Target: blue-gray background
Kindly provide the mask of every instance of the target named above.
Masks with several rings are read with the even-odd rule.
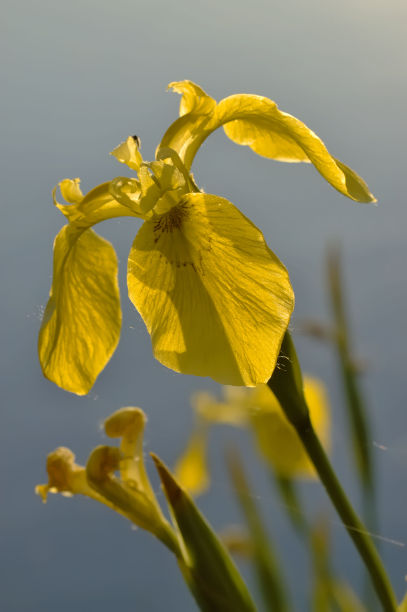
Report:
[[[195,609],[170,554],[146,532],[132,530],[126,521],[89,500],[53,496],[45,507],[33,493],[34,484],[45,481],[45,454],[58,445],[71,446],[82,463],[91,447],[104,441],[98,425],[113,410],[124,405],[140,405],[147,413],[146,451],[153,450],[172,465],[183,446],[193,421],[188,395],[198,388],[219,389],[212,381],[177,375],[154,362],[146,329],[125,295],[126,256],[138,224],[128,219],[101,225],[99,231],[113,242],[120,257],[124,317],[121,344],[89,395],[82,399],[64,392],[42,377],[36,354],[36,338],[51,279],[52,240],[64,221],[51,202],[50,189],[64,177],[81,177],[84,191],[124,171],[107,153],[130,133],[140,135],[144,157],[150,159],[161,136],[178,111],[178,95],[164,93],[168,81],[192,78],[217,99],[236,92],[258,93],[275,99],[282,109],[302,119],[322,137],[333,154],[357,170],[368,182],[380,202],[378,207],[353,203],[336,192],[308,165],[285,165],[268,161],[228,141],[221,132],[211,137],[197,157],[194,168],[198,183],[208,192],[228,197],[262,229],[270,246],[288,267],[297,297],[293,330],[307,317],[328,319],[323,260],[328,240],[339,239],[343,247],[347,289],[358,354],[368,359],[369,371],[364,381],[374,428],[371,444],[379,472],[380,535],[406,544],[406,320],[407,286],[405,117],[406,3],[400,0],[343,0],[209,1],[205,2],[108,0],[2,0],[2,97],[1,349],[2,395],[0,442],[0,608],[5,611],[74,611]],[[240,520],[224,469],[223,446],[225,439],[239,441],[254,489],[283,558],[298,610],[304,609],[309,583],[307,558],[284,518],[284,510],[254,454],[249,436],[225,429],[214,432],[211,442],[212,490],[198,503],[217,529]],[[356,505],[359,497],[349,450],[336,364],[330,348],[296,336],[304,369],[323,378],[328,385],[333,413],[334,463]],[[359,588],[362,567],[318,483],[301,487],[309,509],[323,508],[329,513],[337,571]],[[380,548],[400,599],[406,587],[406,547],[383,542]],[[252,584],[248,567],[242,569]]]

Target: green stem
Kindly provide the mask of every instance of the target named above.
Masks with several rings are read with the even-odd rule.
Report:
[[[378,597],[381,602],[385,612],[395,612],[397,608],[396,600],[392,587],[377,551],[366,529],[351,505],[312,426],[302,388],[301,371],[295,349],[288,331],[284,338],[280,354],[279,362],[268,384],[280,403],[287,417],[296,430],[322,482],[343,523],[359,553],[369,573]]]
[[[370,504],[374,507],[374,469],[369,441],[371,439],[369,423],[366,408],[352,357],[351,336],[345,304],[342,275],[340,252],[338,247],[331,247],[328,253],[327,260],[329,290],[335,324],[335,344],[340,366],[350,424],[356,463],[364,490],[364,495]]]
[[[240,507],[245,517],[253,547],[253,562],[259,587],[267,610],[275,612],[288,612],[291,608],[288,601],[288,595],[276,554],[261,517],[250,488],[249,482],[245,473],[241,459],[237,450],[231,449],[227,455],[227,463],[230,476]]]
[[[275,472],[275,482],[284,504],[292,525],[300,536],[307,536],[309,529],[305,513],[301,505],[300,499],[293,479],[288,477],[282,476]]]

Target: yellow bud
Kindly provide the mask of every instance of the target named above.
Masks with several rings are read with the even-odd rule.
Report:
[[[42,497],[45,504],[48,493],[60,493],[66,496],[70,496],[76,494],[82,494],[99,500],[99,496],[93,491],[87,482],[85,468],[75,463],[75,455],[70,449],[63,447],[59,447],[47,456],[47,460],[48,484],[39,485],[35,488],[35,492]]]

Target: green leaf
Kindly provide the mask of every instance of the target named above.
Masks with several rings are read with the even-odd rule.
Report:
[[[185,552],[185,567],[181,568],[188,583],[201,609],[208,612],[252,612],[256,610],[249,593],[237,569],[228,553],[189,495],[181,488],[168,469],[157,456],[152,455],[158,471],[174,520],[178,527]]]
[[[348,320],[343,284],[340,249],[331,246],[327,256],[327,265],[328,287],[335,327],[335,347],[339,362],[342,385],[346,401],[346,407],[351,430],[351,438],[356,466],[367,496],[366,504],[369,509],[369,518],[374,520],[374,491],[375,487],[373,458],[371,451],[371,434],[367,408],[354,364],[353,353],[351,344],[352,336]]]
[[[227,455],[229,472],[240,507],[245,517],[253,546],[253,561],[258,583],[267,609],[276,612],[287,612],[290,608],[280,566],[278,562],[278,558],[272,547],[272,543],[268,535],[253,496],[239,456],[236,450]]]

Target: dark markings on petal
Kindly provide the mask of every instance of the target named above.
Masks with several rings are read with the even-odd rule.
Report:
[[[154,233],[155,235],[154,242],[158,242],[159,239],[162,233],[172,233],[176,229],[180,229],[184,220],[189,216],[189,207],[186,203],[182,203],[173,207],[166,213],[159,216],[154,225]]]

